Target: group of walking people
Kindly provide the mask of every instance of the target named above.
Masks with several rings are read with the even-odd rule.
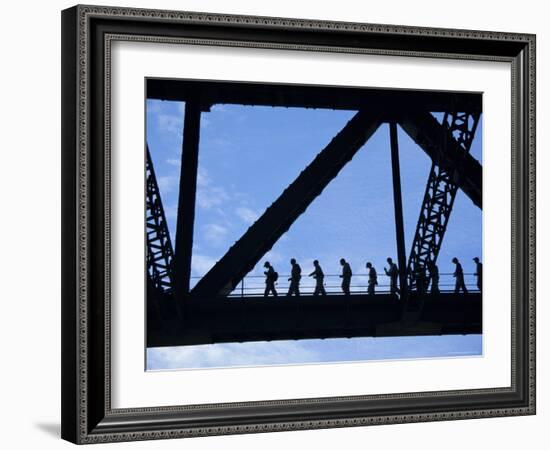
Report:
[[[414,272],[411,277],[418,293],[425,293],[431,283],[430,294],[439,294],[439,269],[434,262],[427,263],[427,269],[418,265],[414,267]],[[287,296],[300,296],[300,283],[302,275],[302,270],[295,258],[290,259],[291,267]],[[264,272],[266,285],[264,293],[265,298],[271,294],[277,298],[278,294],[275,285],[278,279],[278,274],[270,262],[266,261],[263,267],[267,270]],[[393,262],[392,257],[387,258],[388,267],[383,270],[390,280],[390,294],[397,296],[400,292],[398,281],[400,272],[398,266]],[[313,296],[327,296],[324,281],[325,276],[318,260],[313,260],[314,270],[308,275],[316,280]],[[344,295],[350,295],[351,279],[353,275],[350,264],[342,257],[340,263],[342,270],[340,277],[342,279],[341,288]],[[455,293],[468,293],[464,278],[464,272],[459,261],[456,257],[451,260],[455,265],[453,276],[455,280]],[[368,275],[367,294],[374,295],[378,281],[378,276],[376,270],[371,262],[367,262],[366,267]],[[482,264],[477,256],[473,260],[476,265],[475,275],[477,280],[477,287],[481,292],[482,284]]]

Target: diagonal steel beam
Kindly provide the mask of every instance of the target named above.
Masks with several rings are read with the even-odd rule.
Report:
[[[436,120],[431,114],[425,113],[408,114],[400,119],[399,123],[404,130],[430,157],[434,164],[445,170],[450,176],[452,181],[471,199],[476,206],[482,209],[482,166],[475,158],[465,151],[462,146],[445,127]]]
[[[281,195],[229,250],[216,264],[196,285],[191,292],[192,296],[202,297],[226,295],[233,290],[241,280],[257,263],[260,259],[290,227],[293,223],[306,209],[373,134],[381,124],[380,114],[375,111],[359,111],[348,123],[284,191]]]

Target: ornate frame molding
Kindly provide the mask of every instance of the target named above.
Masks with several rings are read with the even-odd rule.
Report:
[[[63,246],[63,378],[72,380],[63,387],[62,433],[64,438],[77,443],[90,443],[322,428],[535,414],[535,35],[309,20],[90,6],[77,6],[63,12],[63,160]],[[512,225],[513,229],[512,294],[513,301],[512,386],[508,388],[350,397],[155,408],[112,410],[110,399],[110,84],[111,43],[118,40],[299,50],[500,61],[512,63],[512,117],[513,186]],[[168,426],[168,419],[190,411],[219,409],[232,410],[242,407],[281,408],[292,406],[323,405],[351,400],[373,401],[399,399],[414,407],[414,402],[429,397],[456,397],[471,401],[477,396],[494,396],[507,394],[511,399],[503,406],[489,404],[485,407],[441,409],[403,414],[349,414],[336,418],[282,420],[260,423],[223,423],[212,420],[211,426],[198,426],[184,420],[177,426]],[[176,28],[194,25],[198,30],[229,25],[241,27],[251,32],[266,30],[283,42],[243,39],[199,37],[174,37],[112,32],[108,29],[94,30],[97,19],[137,23],[144,27],[153,22]],[[360,34],[367,38],[376,36],[376,46],[364,47],[292,42],[292,36],[282,38],[283,34],[310,30],[327,31],[344,39],[349,33]],[[96,96],[98,60],[105,70],[102,100],[104,123],[98,134],[91,113]],[[432,43],[429,49],[380,48],[385,38],[426,37]],[[92,282],[101,275],[94,268],[97,261],[91,254],[98,251],[94,246],[101,245],[103,272],[103,305],[92,304],[97,288]],[[103,144],[103,179],[97,179],[97,168],[91,164],[91,139]],[[441,51],[442,40],[459,43],[469,40],[479,53]],[[103,217],[98,217],[96,185],[101,182]],[[89,354],[103,344],[103,368],[98,367],[98,359]],[[501,44],[493,54],[483,53],[483,43],[496,42]],[[103,241],[92,240],[91,233],[97,233],[98,221],[103,221]],[[102,386],[101,405],[92,403],[89,398]],[[104,314],[101,325],[91,318],[100,305]],[[101,55],[93,39],[105,46]],[[524,336],[520,343],[516,342],[516,336]],[[528,243],[517,242],[518,236]]]

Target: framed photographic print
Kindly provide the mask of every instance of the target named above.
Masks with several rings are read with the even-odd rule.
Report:
[[[76,443],[87,443],[535,414],[535,35],[88,6],[76,6],[62,12],[62,185],[63,189],[62,392],[62,437]]]

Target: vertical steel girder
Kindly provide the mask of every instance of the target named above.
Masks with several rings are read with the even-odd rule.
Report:
[[[164,211],[149,149],[147,147],[146,170],[146,213],[147,269],[148,281],[152,287],[166,294],[171,294],[173,289],[172,280],[172,271],[173,251]]]
[[[406,298],[408,293],[406,276],[404,269],[406,265],[406,259],[404,233],[404,228],[401,185],[398,139],[397,134],[397,126],[395,122],[389,122],[392,169],[393,191],[394,201],[395,221],[397,248],[399,272],[400,290],[400,298]]]
[[[424,291],[427,286],[419,286],[417,281],[422,280],[427,284],[430,280],[424,276],[418,277],[418,273],[424,273],[431,262],[435,263],[438,256],[459,186],[456,181],[460,174],[456,173],[457,169],[447,168],[440,164],[437,159],[433,159],[431,168],[427,183],[424,197],[408,262],[407,271],[409,290],[419,290]],[[446,112],[441,125],[464,153],[468,155],[475,133],[480,115],[479,113],[472,114],[465,112]]]
[[[185,107],[179,187],[177,220],[175,236],[175,254],[173,271],[175,276],[173,281],[177,297],[180,298],[189,293],[190,283],[193,237],[196,195],[201,113],[200,102],[195,98],[186,102]]]

